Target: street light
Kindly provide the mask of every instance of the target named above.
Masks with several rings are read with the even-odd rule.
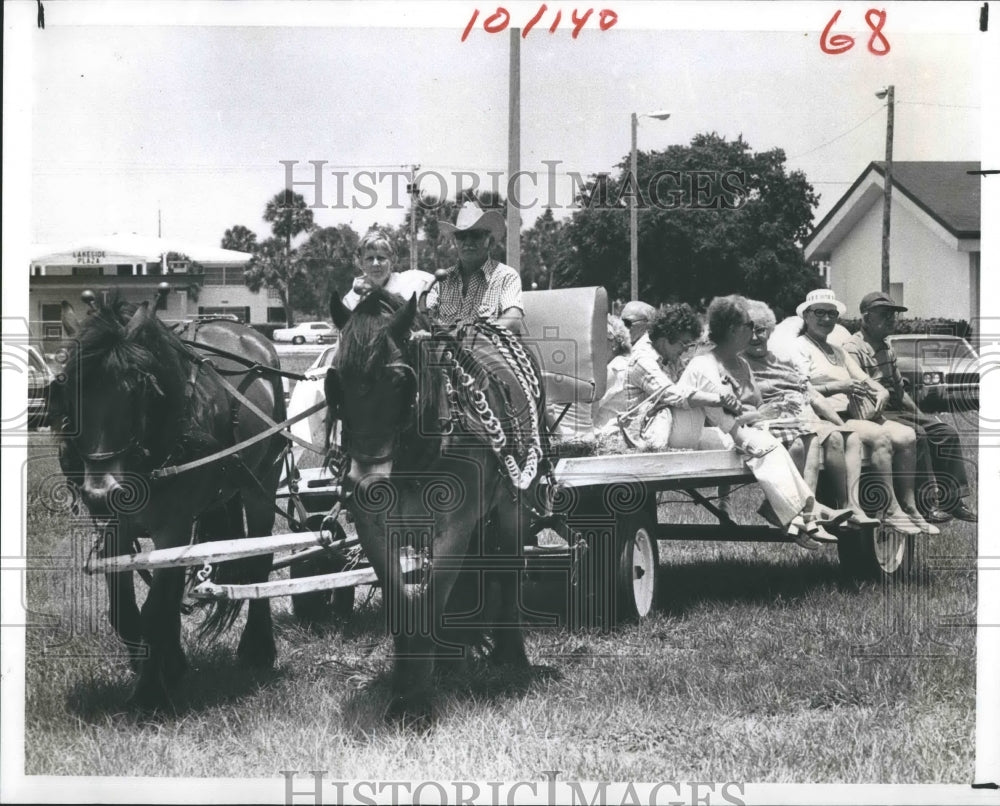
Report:
[[[883,207],[882,245],[881,268],[881,288],[884,293],[889,294],[890,288],[890,235],[891,213],[892,169],[892,155],[894,116],[894,85],[889,85],[875,93],[875,97],[887,100],[887,114],[886,147]]]
[[[631,271],[630,284],[630,300],[638,300],[639,283],[638,278],[638,237],[637,200],[634,193],[630,198],[630,267]],[[637,167],[637,135],[638,117],[644,117],[659,120],[665,120],[670,117],[670,113],[663,110],[644,114],[631,113],[631,138],[630,167],[631,177],[637,194],[638,192]]]

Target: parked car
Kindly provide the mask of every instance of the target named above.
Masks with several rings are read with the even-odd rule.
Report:
[[[335,345],[324,349],[313,363],[304,373],[305,379],[296,381],[288,401],[287,414],[292,417],[317,403],[325,401],[325,378],[339,347]],[[321,409],[305,419],[293,424],[290,429],[294,435],[322,446],[325,440],[325,409]],[[297,462],[303,451],[301,446],[293,445],[293,453]]]
[[[921,409],[928,411],[939,409],[961,410],[979,407],[979,357],[974,348],[964,338],[947,335],[897,334],[888,337],[887,341],[896,353],[899,368],[907,391]]]
[[[28,357],[27,427],[31,430],[50,425],[49,411],[50,391],[51,384],[55,381],[55,375],[38,349],[31,345],[27,345]]]
[[[290,342],[295,345],[306,343],[327,343],[328,340],[332,342],[337,340],[337,331],[331,324],[324,322],[304,322],[290,328],[281,328],[274,331],[272,339],[277,342]]]

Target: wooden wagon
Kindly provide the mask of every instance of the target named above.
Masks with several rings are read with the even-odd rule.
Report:
[[[658,542],[668,540],[793,542],[783,531],[770,525],[736,524],[711,498],[718,486],[754,484],[755,479],[736,450],[679,451],[558,456],[558,440],[552,476],[542,481],[543,494],[521,555],[513,560],[529,579],[548,580],[552,593],[549,604],[531,615],[546,622],[604,626],[648,615],[657,599]],[[312,619],[331,607],[342,614],[352,610],[356,586],[377,584],[374,571],[360,554],[345,525],[341,490],[335,478],[323,468],[300,470],[291,463],[277,501],[300,530],[266,537],[221,541],[88,561],[88,573],[135,571],[167,566],[202,566],[190,595],[204,599],[249,599],[291,596],[297,614]],[[608,306],[606,292],[600,287],[525,292],[525,312],[530,334],[523,340],[541,362],[547,401],[556,422],[565,422],[577,407],[589,408],[605,391],[607,352],[606,321]],[[883,527],[842,527],[837,528],[837,553],[846,576],[856,579],[893,579],[910,573],[921,537],[907,536]],[[291,565],[291,576],[251,585],[221,585],[211,582],[211,564],[239,557],[276,553],[275,570]],[[662,523],[658,495],[666,491],[679,492],[712,514],[714,523]],[[404,571],[419,570],[421,557],[403,555]],[[312,442],[322,444],[323,434],[314,432]]]

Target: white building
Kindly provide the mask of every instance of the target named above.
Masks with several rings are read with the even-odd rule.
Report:
[[[114,288],[130,302],[152,301],[160,282],[169,282],[172,290],[160,315],[166,321],[181,320],[197,314],[232,313],[248,324],[268,323],[269,317],[284,322],[284,311],[277,300],[271,299],[267,291],[252,292],[244,284],[244,271],[251,254],[174,239],[127,235],[112,235],[86,239],[67,244],[37,245],[32,248],[29,289],[29,320],[32,337],[54,341],[63,338],[61,323],[61,303],[68,300],[78,310],[82,309],[81,294],[85,289],[97,292]],[[203,268],[203,275],[192,273],[189,261],[167,259],[170,253],[185,256]]]
[[[909,308],[907,316],[975,320],[979,317],[980,235],[980,162],[894,162],[890,235],[890,297]],[[848,307],[848,316],[858,316],[860,299],[868,292],[881,289],[881,274],[884,162],[872,162],[810,235],[803,246],[806,260],[829,262],[828,285]]]

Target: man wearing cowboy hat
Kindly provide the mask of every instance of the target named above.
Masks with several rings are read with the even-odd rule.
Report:
[[[523,333],[523,307],[521,279],[517,270],[492,258],[490,253],[493,245],[505,233],[505,221],[497,210],[483,210],[473,201],[467,201],[460,209],[455,224],[440,222],[442,232],[453,234],[458,247],[459,261],[430,290],[426,303],[428,311],[442,323],[449,324],[484,319],[507,328],[518,334]]]
[[[934,500],[934,492],[927,494],[925,519],[932,522],[945,522],[953,517],[972,522],[977,521],[977,515],[964,501],[970,492],[958,434],[951,425],[923,414],[904,388],[895,353],[885,339],[895,331],[896,313],[908,310],[883,292],[871,292],[861,300],[862,328],[844,343],[843,347],[868,374],[890,392],[890,399],[882,413],[885,417],[910,426],[917,434],[917,469],[926,486],[940,493],[940,500]]]

